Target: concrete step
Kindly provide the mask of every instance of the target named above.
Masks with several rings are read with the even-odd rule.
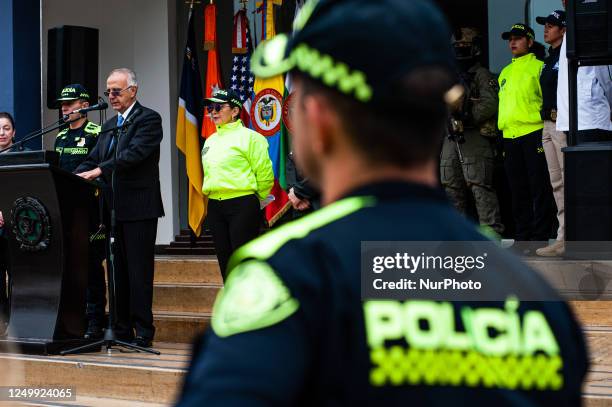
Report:
[[[178,256],[155,256],[155,283],[214,283],[221,284],[222,280],[216,256],[192,256],[186,258]]]
[[[86,397],[127,400],[150,403],[172,404],[176,399],[187,368],[190,356],[190,347],[186,345],[161,343],[154,343],[155,348],[161,352],[160,356],[141,353],[126,353],[114,348],[109,355],[106,351],[79,355],[61,356],[37,356],[14,354],[0,354],[0,371],[13,373],[11,378],[3,377],[2,384],[13,386],[46,387],[70,387],[76,389],[77,397]],[[9,364],[12,370],[6,370]]]
[[[197,336],[204,332],[206,328],[210,325],[211,317],[211,313],[166,312],[158,312],[154,313],[154,323],[156,328],[155,341],[178,343],[191,344]]]
[[[218,284],[186,283],[155,283],[153,294],[153,308],[154,312],[164,311],[177,312],[204,313],[211,312],[217,294],[222,286]]]
[[[163,248],[159,253],[163,255],[180,256],[212,256],[216,253],[214,247],[198,247],[194,248],[188,247],[176,247],[168,246]]]

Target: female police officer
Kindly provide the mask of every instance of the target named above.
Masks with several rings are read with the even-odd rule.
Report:
[[[263,136],[243,126],[239,117],[242,104],[239,98],[233,91],[217,90],[211,98],[205,100],[207,109],[218,130],[206,140],[202,152],[202,158],[204,177],[202,192],[208,197],[208,224],[211,230],[222,274],[225,278],[228,260],[234,250],[256,237],[259,233],[261,222],[260,201],[267,197],[274,183],[274,176],[268,152],[268,143]]]

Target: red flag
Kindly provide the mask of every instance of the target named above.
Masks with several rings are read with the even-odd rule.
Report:
[[[215,4],[207,4],[204,10],[204,24],[205,28],[204,43],[204,48],[207,52],[207,64],[205,88],[205,92],[204,97],[207,98],[211,97],[214,91],[222,88],[222,84],[217,49],[216,16],[216,8]],[[204,111],[204,116],[201,133],[202,137],[207,138],[217,131],[214,123]]]

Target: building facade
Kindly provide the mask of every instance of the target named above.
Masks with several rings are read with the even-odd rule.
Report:
[[[58,111],[47,108],[48,31],[52,28],[67,25],[90,27],[99,30],[98,96],[104,91],[107,72],[116,67],[130,67],[137,72],[139,80],[139,100],[145,105],[158,111],[163,119],[164,138],[161,145],[160,173],[163,199],[166,215],[158,224],[157,245],[169,244],[180,229],[187,226],[186,179],[182,157],[175,146],[175,131],[178,91],[187,24],[188,8],[184,0],[3,0],[0,4],[0,51],[5,59],[0,68],[0,74],[6,86],[0,88],[0,110],[13,113],[17,121],[18,138],[58,119]],[[443,7],[453,26],[474,25],[487,35],[486,59],[492,71],[497,72],[510,61],[510,53],[499,35],[514,23],[525,20],[536,29],[537,38],[542,42],[542,29],[535,24],[535,17],[561,7],[561,0],[435,0]],[[218,39],[221,68],[226,85],[231,67],[231,50],[233,14],[241,5],[240,0],[216,0]],[[293,15],[295,0],[285,0],[286,5],[279,9],[279,31],[287,30]],[[250,0],[247,5],[256,43],[261,29],[260,17],[254,13],[255,0]],[[196,4],[195,9],[197,38],[201,42],[203,25],[203,4]],[[40,142],[30,144],[32,148],[52,148],[56,134],[49,134]],[[200,66],[203,71],[206,65],[205,53],[200,49]],[[98,113],[89,116],[91,120],[98,121]]]

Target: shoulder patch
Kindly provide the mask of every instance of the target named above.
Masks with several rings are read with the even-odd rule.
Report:
[[[266,262],[251,260],[238,265],[230,274],[224,287],[219,294],[214,304],[212,322],[212,330],[220,337],[224,337],[265,328],[276,324],[286,319],[297,311],[299,307],[298,301],[292,297],[288,289],[272,268]]]
[[[85,128],[85,131],[89,133],[91,133],[97,135],[99,134],[101,130],[101,126],[98,125],[92,122],[88,122],[88,123]]]

